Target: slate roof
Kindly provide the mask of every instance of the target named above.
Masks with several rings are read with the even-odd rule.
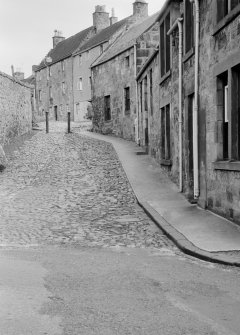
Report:
[[[94,36],[92,37],[86,42],[79,47],[77,49],[74,53],[75,54],[77,54],[81,52],[86,51],[106,41],[110,41],[109,40],[113,34],[114,34],[121,28],[126,24],[128,23],[129,18],[131,18],[131,16],[126,18],[125,18],[106,28],[102,30]]]
[[[58,44],[55,48],[51,49],[47,56],[51,57],[52,59],[52,63],[48,64],[49,65],[56,63],[66,58],[70,57],[75,50],[82,44],[87,37],[90,32],[93,31],[94,27],[92,26],[88,28],[64,40]],[[39,70],[45,67],[46,67],[43,60],[38,67],[38,71]]]
[[[29,76],[28,78],[21,80],[25,83],[27,83],[31,85],[35,85],[36,80],[34,75]]]
[[[158,12],[139,23],[137,23],[132,26],[127,30],[111,45],[106,50],[94,63],[93,61],[92,67],[94,67],[111,59],[120,54],[126,50],[132,47],[135,43],[137,38],[141,35],[152,26],[153,26],[158,19],[159,15],[160,12]]]

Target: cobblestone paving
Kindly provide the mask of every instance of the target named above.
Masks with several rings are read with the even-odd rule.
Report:
[[[132,190],[115,152],[111,144],[86,137],[81,134],[79,128],[75,127],[72,134],[65,134],[65,125],[60,123],[50,123],[50,132],[47,136],[44,131],[39,132],[25,143],[22,147],[11,156],[8,168],[0,176],[0,246],[27,246],[53,244],[69,244],[85,246],[101,246],[106,247],[115,246],[167,248],[174,248],[173,244],[155,226],[143,211],[137,204]]]

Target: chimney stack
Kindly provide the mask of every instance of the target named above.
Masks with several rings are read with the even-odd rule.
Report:
[[[24,80],[24,73],[19,69],[18,68],[16,72],[14,72],[14,78],[20,81],[23,80]]]
[[[101,30],[108,27],[110,24],[109,13],[106,12],[106,6],[98,5],[96,6],[95,7],[95,11],[93,14],[93,25],[95,28],[97,33]]]
[[[115,15],[115,11],[113,7],[112,9],[112,13],[110,19],[110,25],[112,25],[116,23],[117,21],[118,23],[118,19]]]
[[[66,38],[62,36],[62,32],[57,30],[55,30],[54,33],[54,35],[52,39],[53,39],[53,48],[55,48],[56,47],[58,43],[62,42],[62,41]]]
[[[133,15],[140,18],[147,18],[148,16],[148,3],[144,0],[136,0],[133,4]]]

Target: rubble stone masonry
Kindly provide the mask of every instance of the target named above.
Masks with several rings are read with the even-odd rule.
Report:
[[[216,21],[216,5],[214,1],[204,0],[200,7],[200,73],[200,102],[199,116],[206,114],[206,206],[217,213],[235,221],[240,224],[240,169],[236,158],[231,162],[233,157],[229,157],[231,161],[223,159],[223,112],[219,97],[219,91],[217,85],[217,80],[224,72],[228,74],[228,107],[229,123],[232,117],[238,113],[233,107],[233,103],[238,99],[239,92],[233,95],[233,87],[239,85],[231,80],[232,70],[240,65],[240,56],[239,52],[240,38],[240,27],[239,23],[240,15],[240,11],[239,6],[217,24]],[[200,160],[200,180],[202,177],[201,175],[202,163]],[[236,144],[238,140],[233,138],[232,145]],[[232,118],[232,125],[235,123]],[[230,136],[228,138],[230,143]]]
[[[3,145],[9,142],[9,140],[15,136],[21,135],[30,131],[32,127],[32,116],[31,93],[32,86],[23,83],[4,73],[0,72],[0,144]]]

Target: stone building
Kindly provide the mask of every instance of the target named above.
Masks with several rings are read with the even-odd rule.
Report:
[[[156,22],[159,13],[138,22],[127,28],[122,34],[92,65],[92,95],[93,117],[93,127],[95,131],[106,133],[111,133],[126,139],[134,140],[137,136],[136,130],[137,110],[137,97],[136,74],[141,65],[154,50],[157,47],[159,38],[158,33],[158,27]],[[134,3],[134,12],[147,14],[147,3],[144,1]]]
[[[29,85],[10,76],[4,73],[0,72],[0,145],[3,145],[9,142],[13,137],[17,136],[22,135],[28,132],[32,129],[32,102],[31,97],[33,86]]]
[[[37,112],[37,117],[40,121],[45,118],[45,112],[50,110],[50,117],[56,120],[64,120],[67,116],[67,112],[71,112],[72,118],[78,121],[83,121],[87,112],[88,106],[91,100],[91,75],[90,66],[108,46],[109,44],[113,43],[120,33],[124,26],[128,26],[139,20],[140,21],[146,14],[147,5],[144,0],[137,0],[134,4],[134,11],[132,15],[118,22],[113,10],[111,18],[104,6],[96,6],[93,15],[93,25],[75,35],[65,39],[59,31],[55,31],[53,39],[53,48],[43,60],[36,70],[36,90]]]
[[[239,109],[240,56],[239,51],[240,31],[239,27],[240,11],[240,3],[236,1],[185,0],[181,1],[166,1],[158,17],[160,33],[159,46],[159,52],[152,55],[140,70],[137,76],[138,87],[139,121],[139,136],[141,146],[147,145],[149,152],[167,172],[170,178],[179,185],[179,190],[184,193],[189,200],[237,222],[240,223],[240,174],[239,161],[240,157],[239,124]]]

